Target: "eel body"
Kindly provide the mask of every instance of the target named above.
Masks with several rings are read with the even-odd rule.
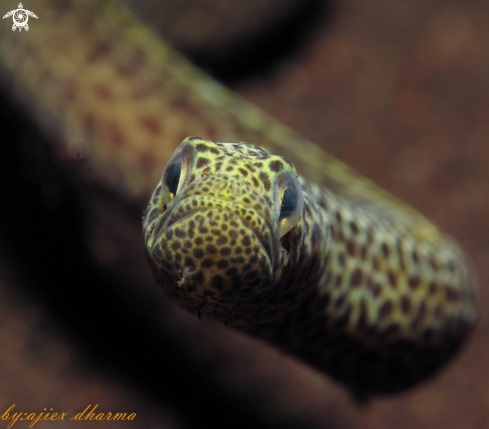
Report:
[[[146,218],[146,237],[152,260],[167,293],[182,307],[267,339],[346,383],[359,395],[397,391],[428,376],[451,356],[477,317],[475,285],[459,248],[420,214],[249,103],[241,99],[197,69],[144,26],[121,4],[111,0],[40,0],[30,7],[38,17],[28,32],[12,32],[9,26],[0,39],[0,84],[35,119],[56,144],[56,152],[82,173],[82,177],[130,203],[140,203],[148,199],[177,145],[186,135],[201,135],[214,141],[247,141],[250,145],[228,145],[195,139],[185,140],[177,151],[187,148],[185,184],[179,182],[173,203],[168,200],[168,211],[185,195],[197,194],[211,206],[170,226],[162,195],[170,193],[157,189]],[[277,203],[291,193],[284,188],[295,174],[295,167],[303,176],[299,181],[304,204],[295,225],[288,216],[281,219]],[[212,222],[224,222],[212,216],[222,208],[228,216],[228,233],[212,234]],[[248,216],[264,228],[259,234],[251,233]],[[225,239],[242,244],[225,246]],[[185,237],[176,235],[186,225]],[[231,195],[239,204],[231,204]],[[207,243],[201,248],[196,241]]]
[[[409,387],[430,375],[454,353],[476,319],[476,289],[474,279],[463,254],[454,242],[434,227],[418,230],[417,225],[383,211],[381,205],[349,200],[299,177],[292,163],[261,148],[244,143],[216,143],[193,136],[183,141],[168,164],[150,202],[144,223],[146,247],[157,276],[167,295],[188,311],[215,320],[265,339],[298,356],[344,383],[360,398],[375,394],[391,393]]]

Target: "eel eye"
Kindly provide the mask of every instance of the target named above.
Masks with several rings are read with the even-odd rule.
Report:
[[[286,234],[296,225],[300,218],[303,207],[303,198],[302,191],[295,177],[289,177],[286,180],[286,184],[283,190],[281,198],[280,210],[278,215],[279,233],[280,238]]]
[[[289,187],[287,187],[283,194],[280,211],[279,216],[279,223],[283,220],[288,218],[294,211],[297,204],[297,200],[295,192]]]
[[[162,182],[163,183],[162,192],[165,204],[169,205],[168,204],[175,196],[178,190],[181,178],[182,168],[182,162],[177,162],[168,166],[165,170]]]

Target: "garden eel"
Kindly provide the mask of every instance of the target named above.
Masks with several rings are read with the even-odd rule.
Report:
[[[148,198],[166,165],[161,181],[153,195],[144,221],[146,248],[165,293],[179,305],[200,316],[211,318],[266,340],[295,355],[347,385],[359,397],[402,390],[426,378],[451,357],[477,319],[477,295],[475,281],[464,255],[454,242],[414,210],[200,72],[141,24],[132,14],[116,1],[42,0],[29,7],[40,17],[26,33],[6,31],[0,40],[0,66],[2,86],[36,120],[56,144],[57,153],[79,171],[86,180],[108,189],[126,201],[139,203]],[[216,143],[200,138],[183,138],[191,134],[231,143]],[[170,161],[176,145],[183,140]]]

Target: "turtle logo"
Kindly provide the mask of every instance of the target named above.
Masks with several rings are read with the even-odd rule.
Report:
[[[39,18],[32,12],[24,9],[22,3],[19,3],[18,8],[7,13],[3,18],[4,19],[8,17],[13,16],[13,22],[12,31],[14,31],[18,28],[20,33],[23,27],[25,31],[29,31],[28,18],[30,16],[37,19]]]

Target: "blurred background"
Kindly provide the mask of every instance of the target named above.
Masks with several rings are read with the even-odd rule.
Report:
[[[223,0],[141,1],[124,1],[150,28],[196,63],[244,97],[408,203],[456,238],[471,257],[481,282],[481,320],[471,339],[456,359],[434,379],[403,394],[375,399],[359,408],[341,386],[297,361],[261,342],[208,321],[194,319],[174,307],[162,295],[153,280],[140,243],[139,214],[145,207],[133,207],[70,174],[70,165],[60,164],[42,127],[20,105],[5,84],[0,95],[0,397],[0,414],[15,403],[15,411],[40,413],[45,408],[74,415],[97,403],[99,412],[137,413],[136,420],[122,424],[140,428],[268,427],[295,428],[483,428],[489,426],[489,323],[485,310],[489,267],[489,5],[480,0],[379,0],[368,2],[357,0],[280,0],[227,2]],[[43,427],[72,427],[75,422],[39,422]],[[97,427],[121,427],[119,422],[97,422]],[[11,29],[11,22],[3,21],[0,36]],[[16,6],[13,2],[2,2],[4,13]],[[42,17],[33,4],[24,5]]]

